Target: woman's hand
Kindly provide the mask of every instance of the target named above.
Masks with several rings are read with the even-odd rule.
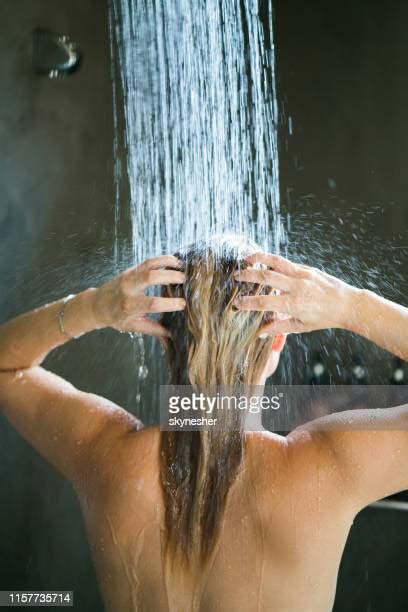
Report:
[[[185,308],[185,300],[181,298],[168,298],[144,295],[145,290],[149,287],[155,285],[182,284],[185,280],[185,275],[176,268],[180,268],[180,262],[174,256],[163,256],[146,260],[143,264],[130,268],[95,290],[93,297],[93,310],[96,321],[101,326],[112,327],[121,331],[138,332],[156,336],[168,336],[167,330],[158,322],[148,317],[147,313],[157,313],[182,310]],[[165,267],[174,269],[161,270]]]
[[[278,295],[242,296],[233,303],[240,310],[270,311],[278,314],[272,322],[260,329],[260,333],[298,333],[329,328],[348,328],[348,323],[353,311],[353,301],[359,290],[336,278],[318,269],[301,264],[294,263],[280,256],[264,253],[257,253],[250,256],[245,260],[252,265],[258,263],[266,264],[270,269],[261,270],[250,268],[236,272],[235,276],[237,280],[265,285],[279,291]],[[278,316],[284,314],[285,318]]]

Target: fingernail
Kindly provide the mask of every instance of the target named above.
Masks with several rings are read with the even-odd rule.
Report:
[[[258,338],[261,339],[265,339],[270,335],[266,333],[263,333],[259,335]]]

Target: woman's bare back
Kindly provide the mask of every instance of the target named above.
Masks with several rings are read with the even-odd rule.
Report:
[[[150,427],[129,435],[114,446],[99,449],[99,467],[89,479],[80,500],[97,575],[106,609],[112,612],[151,611],[191,612],[242,611],[330,611],[333,605],[338,569],[345,543],[355,514],[342,488],[342,480],[330,455],[314,444],[308,432],[283,437],[267,433],[247,433],[245,458],[239,475],[230,491],[217,546],[208,567],[189,576],[181,575],[166,576],[161,541],[164,512],[159,479],[159,427]]]
[[[130,413],[102,397],[81,391],[60,377],[39,366],[48,354],[71,339],[104,327],[153,335],[166,333],[164,326],[146,317],[150,312],[165,313],[186,310],[185,298],[146,299],[145,288],[155,285],[182,285],[186,279],[175,256],[161,256],[130,268],[98,288],[90,288],[74,296],[50,303],[0,325],[0,402],[3,414],[17,431],[76,488],[79,496],[102,593],[109,611],[122,612],[133,610],[235,610],[329,610],[332,606],[339,563],[353,517],[369,503],[408,488],[408,404],[390,408],[353,410],[352,416],[340,412],[316,419],[302,431],[292,432],[287,438],[259,433],[249,434],[243,468],[230,491],[217,546],[209,570],[166,578],[162,557],[161,536],[164,512],[159,479],[159,431],[156,426],[137,432],[140,422]],[[270,287],[282,289],[287,295],[247,295],[238,300],[238,310],[278,312],[283,297],[287,318],[268,324],[268,332],[276,335],[334,328],[352,331],[408,362],[408,309],[365,290],[356,289],[322,271],[261,252],[251,261],[269,266]],[[265,285],[265,269],[239,270],[239,281]],[[212,283],[220,305],[229,297],[218,290],[232,282],[229,265],[217,283]],[[282,341],[271,345],[271,354],[282,349]],[[209,311],[197,321],[219,316]],[[230,319],[226,318],[225,335],[229,337]],[[229,370],[227,363],[220,363],[222,372]],[[270,374],[267,366],[259,380]]]

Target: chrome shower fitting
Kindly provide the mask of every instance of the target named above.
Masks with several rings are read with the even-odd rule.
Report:
[[[33,41],[32,56],[34,72],[52,78],[57,78],[71,74],[78,69],[81,61],[81,53],[77,44],[71,40],[68,36],[40,28],[36,28],[33,32]]]

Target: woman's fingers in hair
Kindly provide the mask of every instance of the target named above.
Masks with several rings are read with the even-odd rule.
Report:
[[[124,271],[120,276],[127,278],[138,278],[142,275],[154,270],[159,270],[164,268],[168,268],[178,270],[183,267],[183,262],[171,255],[165,255],[152,258],[146,260],[142,263],[133,266]]]
[[[263,252],[259,252],[250,255],[246,258],[246,262],[251,264],[262,263],[287,276],[302,278],[306,276],[312,269],[307,266],[293,262],[279,255]]]
[[[160,270],[154,269],[144,271],[140,277],[139,288],[143,290],[150,286],[159,285],[182,284],[185,282],[186,278],[184,273],[179,271],[171,270]]]
[[[172,255],[165,255],[151,258],[146,260],[139,266],[138,265],[139,270],[153,270],[167,267],[172,268],[178,269],[183,266],[183,262],[178,259]]]
[[[256,296],[244,296],[236,297],[233,302],[233,306],[240,310],[265,311],[269,311],[289,314],[293,314],[293,306],[290,299],[285,295],[258,295]]]
[[[122,308],[122,316],[125,316],[127,320],[128,318],[139,316],[143,313],[158,313],[184,310],[186,305],[184,298],[172,298],[142,295],[140,296],[128,297],[122,300],[121,306]]]
[[[180,311],[185,309],[186,305],[186,301],[182,298],[177,298],[155,297],[150,297],[146,296],[146,305],[143,312],[156,313],[165,312]]]
[[[132,322],[130,320],[127,326],[130,332],[133,328],[139,333],[141,333],[162,338],[170,337],[170,331],[168,330],[162,325],[157,321],[146,317],[136,319],[134,326],[132,326]]]
[[[277,272],[269,270],[259,270],[251,268],[249,268],[236,272],[234,275],[237,281],[255,283],[265,285],[285,291],[290,291],[293,285],[293,280],[289,277]]]
[[[258,337],[264,337],[275,334],[280,333],[285,334],[296,333],[300,333],[308,331],[305,325],[298,319],[294,317],[291,317],[283,319],[278,319],[270,323],[265,324],[260,328]]]

